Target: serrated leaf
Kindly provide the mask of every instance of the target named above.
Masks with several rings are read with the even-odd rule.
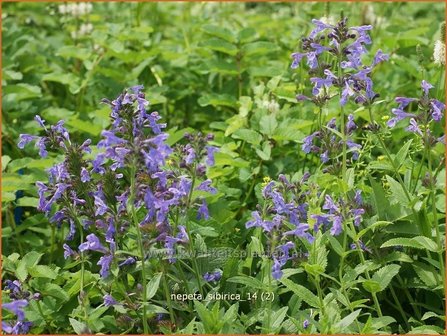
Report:
[[[437,245],[430,239],[426,237],[420,236],[416,236],[418,237],[408,238],[403,238],[405,237],[391,239],[381,245],[381,248],[398,246],[409,247],[419,249],[424,249],[428,250],[432,252],[436,252],[437,250]],[[429,242],[427,241],[432,241],[426,245],[424,243]]]
[[[69,318],[69,321],[74,330],[76,334],[80,335],[81,334],[90,334],[91,332],[85,323],[75,320],[77,319]]]
[[[386,175],[386,178],[389,184],[392,195],[393,201],[394,203],[398,203],[404,206],[408,206],[409,202],[409,199],[408,199],[404,190],[400,183],[395,180],[395,179],[388,175]]]
[[[263,285],[261,281],[252,277],[246,276],[235,276],[233,277],[228,279],[227,281],[229,282],[241,284],[245,285],[250,288],[257,289],[262,289],[263,287]]]
[[[54,279],[57,277],[57,273],[54,270],[48,266],[44,265],[37,265],[28,269],[29,273],[32,277],[36,277]]]
[[[399,265],[394,264],[390,264],[383,267],[376,271],[372,278],[372,280],[378,282],[380,286],[380,291],[383,291],[389,284],[394,276],[398,274],[399,271],[401,266]]]
[[[311,306],[315,308],[319,308],[319,302],[318,297],[305,287],[301,285],[295,283],[288,279],[281,279],[280,281],[291,291],[304,301]]]

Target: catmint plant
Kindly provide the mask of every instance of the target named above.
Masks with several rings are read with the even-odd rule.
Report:
[[[186,145],[180,143],[173,147],[167,143],[168,134],[163,131],[166,125],[159,122],[161,118],[157,112],[147,113],[148,103],[140,85],[125,91],[112,101],[104,98],[102,102],[111,107],[110,127],[101,133],[102,138],[97,144],[93,157],[92,153],[92,141],[88,139],[80,145],[71,141],[69,133],[61,121],[50,127],[40,116],[35,117],[44,132],[43,136],[21,134],[18,146],[22,148],[28,143],[34,141],[41,157],[47,157],[49,151],[61,151],[66,159],[48,170],[49,176],[48,183],[38,182],[39,207],[56,227],[69,226],[63,247],[65,259],[79,260],[81,267],[81,286],[79,299],[86,318],[88,302],[84,284],[85,271],[87,260],[92,264],[91,271],[98,272],[108,293],[104,298],[104,305],[112,306],[118,302],[110,291],[110,278],[114,277],[127,267],[137,267],[141,274],[141,288],[139,296],[126,305],[142,312],[142,322],[144,334],[150,332],[146,307],[147,284],[150,275],[160,271],[166,276],[170,264],[175,263],[178,247],[186,247],[194,256],[194,248],[190,217],[204,221],[210,217],[205,195],[216,193],[211,180],[206,178],[206,169],[214,164],[214,154],[219,148],[209,144],[214,135],[185,134]],[[165,266],[157,270],[151,266],[149,251],[154,249],[165,251]],[[191,263],[196,273],[197,285],[201,291],[202,276],[193,256]],[[130,256],[127,252],[135,243],[138,253]],[[80,245],[72,244],[79,239]],[[171,319],[175,318],[171,309]],[[218,277],[214,275],[213,280],[217,281]]]

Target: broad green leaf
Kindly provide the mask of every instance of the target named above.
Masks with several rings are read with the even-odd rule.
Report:
[[[275,44],[271,42],[257,41],[258,42],[253,42],[243,45],[242,50],[243,56],[246,57],[263,55],[278,51],[278,46]]]
[[[53,296],[52,297],[60,299],[63,301],[67,301],[69,300],[69,296],[68,295],[59,285],[52,283],[48,283],[42,292],[43,295]]]
[[[270,160],[271,156],[271,147],[269,142],[267,141],[265,141],[262,146],[262,150],[260,149],[256,149],[256,152],[260,158],[264,161],[266,161]]]
[[[147,285],[146,292],[147,299],[150,300],[156,293],[159,287],[161,276],[162,278],[163,273],[156,273],[148,283]]]
[[[260,144],[262,140],[262,136],[257,132],[251,129],[247,129],[243,128],[245,129],[239,129],[232,134],[233,138],[240,139],[254,145],[258,145]]]
[[[79,46],[63,46],[56,51],[56,55],[59,56],[66,58],[77,58],[83,60],[85,60],[89,58],[91,54],[88,49],[77,47]]]
[[[57,274],[53,269],[46,265],[37,265],[28,269],[29,272],[32,277],[36,277],[54,279],[57,277]]]
[[[198,101],[199,105],[203,107],[211,105],[212,106],[225,106],[233,108],[237,108],[237,101],[233,96],[226,94],[221,94],[209,93],[211,94],[206,94],[199,98]]]
[[[209,39],[204,41],[199,45],[202,47],[216,51],[224,53],[233,56],[237,55],[238,49],[235,45],[224,40],[219,38],[211,38]]]
[[[223,39],[231,43],[235,43],[236,39],[233,33],[228,29],[219,26],[213,25],[208,25],[201,26],[201,30],[210,35],[213,36]]]
[[[80,335],[81,334],[90,334],[91,332],[87,326],[86,323],[78,321],[78,320],[71,318],[69,318],[69,321],[74,330],[76,334]]]
[[[262,116],[259,123],[260,125],[260,130],[262,134],[268,135],[270,136],[274,134],[274,132],[278,125],[275,115],[271,114],[273,115],[266,115]]]
[[[412,265],[414,270],[419,278],[424,284],[430,288],[435,288],[442,284],[442,278],[438,270],[432,266],[430,265],[425,264],[421,262],[414,262]]]
[[[372,280],[378,282],[380,286],[380,291],[383,291],[389,284],[394,276],[398,274],[399,271],[401,266],[399,265],[394,264],[390,264],[381,268],[377,271],[375,273],[372,278]]]

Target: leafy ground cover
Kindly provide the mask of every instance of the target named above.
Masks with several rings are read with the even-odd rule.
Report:
[[[444,3],[120,3],[2,3],[2,327],[5,334],[151,334],[155,333],[214,334],[287,334],[386,333],[443,334],[445,325],[445,21]]]

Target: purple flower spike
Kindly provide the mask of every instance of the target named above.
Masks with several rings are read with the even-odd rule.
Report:
[[[100,272],[99,272],[102,278],[106,278],[109,274],[110,268],[113,258],[113,256],[111,255],[103,255],[99,260],[97,264],[101,266]]]
[[[431,103],[432,110],[432,114],[431,115],[434,121],[435,121],[439,122],[442,118],[443,114],[442,113],[445,109],[445,104],[439,101],[434,99]]]
[[[18,143],[18,148],[23,149],[25,146],[27,144],[39,138],[36,136],[31,135],[27,134],[20,134],[19,139],[20,139]]]
[[[82,252],[88,250],[96,251],[105,253],[107,251],[105,247],[100,243],[99,239],[94,233],[90,234],[86,237],[86,242],[83,243],[79,245],[79,250]]]
[[[340,216],[335,216],[333,217],[332,226],[330,230],[331,235],[335,236],[340,234],[343,231],[342,226],[342,217]]]
[[[71,256],[73,256],[75,253],[68,245],[64,243],[63,245],[64,253],[64,258],[67,259]]]
[[[218,151],[218,148],[213,146],[206,146],[207,154],[206,164],[209,166],[213,166],[215,164],[214,153]]]
[[[2,304],[2,308],[10,311],[16,315],[19,321],[23,321],[25,317],[25,315],[23,309],[24,307],[28,306],[28,301],[26,300],[16,300],[9,303],[4,303]]]
[[[206,201],[203,199],[201,204],[198,210],[197,219],[203,219],[208,220],[210,216],[209,217],[209,213]]]
[[[296,69],[301,61],[306,55],[305,53],[292,53],[291,57],[293,58],[293,63],[292,61],[291,67],[292,69]]]
[[[389,60],[389,56],[388,54],[384,54],[380,48],[376,53],[374,57],[373,64],[373,66],[377,65],[377,64],[382,62],[387,61]]]
[[[415,119],[413,118],[410,119],[410,125],[405,129],[411,132],[416,133],[422,136],[422,132],[419,127]]]
[[[273,279],[278,280],[282,278],[283,273],[281,270],[282,265],[281,264],[277,259],[274,259],[274,263],[272,267],[272,275]]]
[[[81,169],[81,182],[85,183],[86,182],[90,181],[90,175],[87,169],[83,167]]]
[[[107,308],[108,307],[118,304],[118,302],[114,299],[112,295],[108,294],[105,294],[103,298],[104,304]]]
[[[205,191],[210,193],[213,194],[217,193],[217,189],[211,186],[212,181],[209,179],[208,179],[204,181],[197,187],[196,186],[196,190]]]
[[[421,87],[424,92],[425,96],[428,96],[429,90],[435,87],[426,81],[424,80],[422,80],[421,85]]]

